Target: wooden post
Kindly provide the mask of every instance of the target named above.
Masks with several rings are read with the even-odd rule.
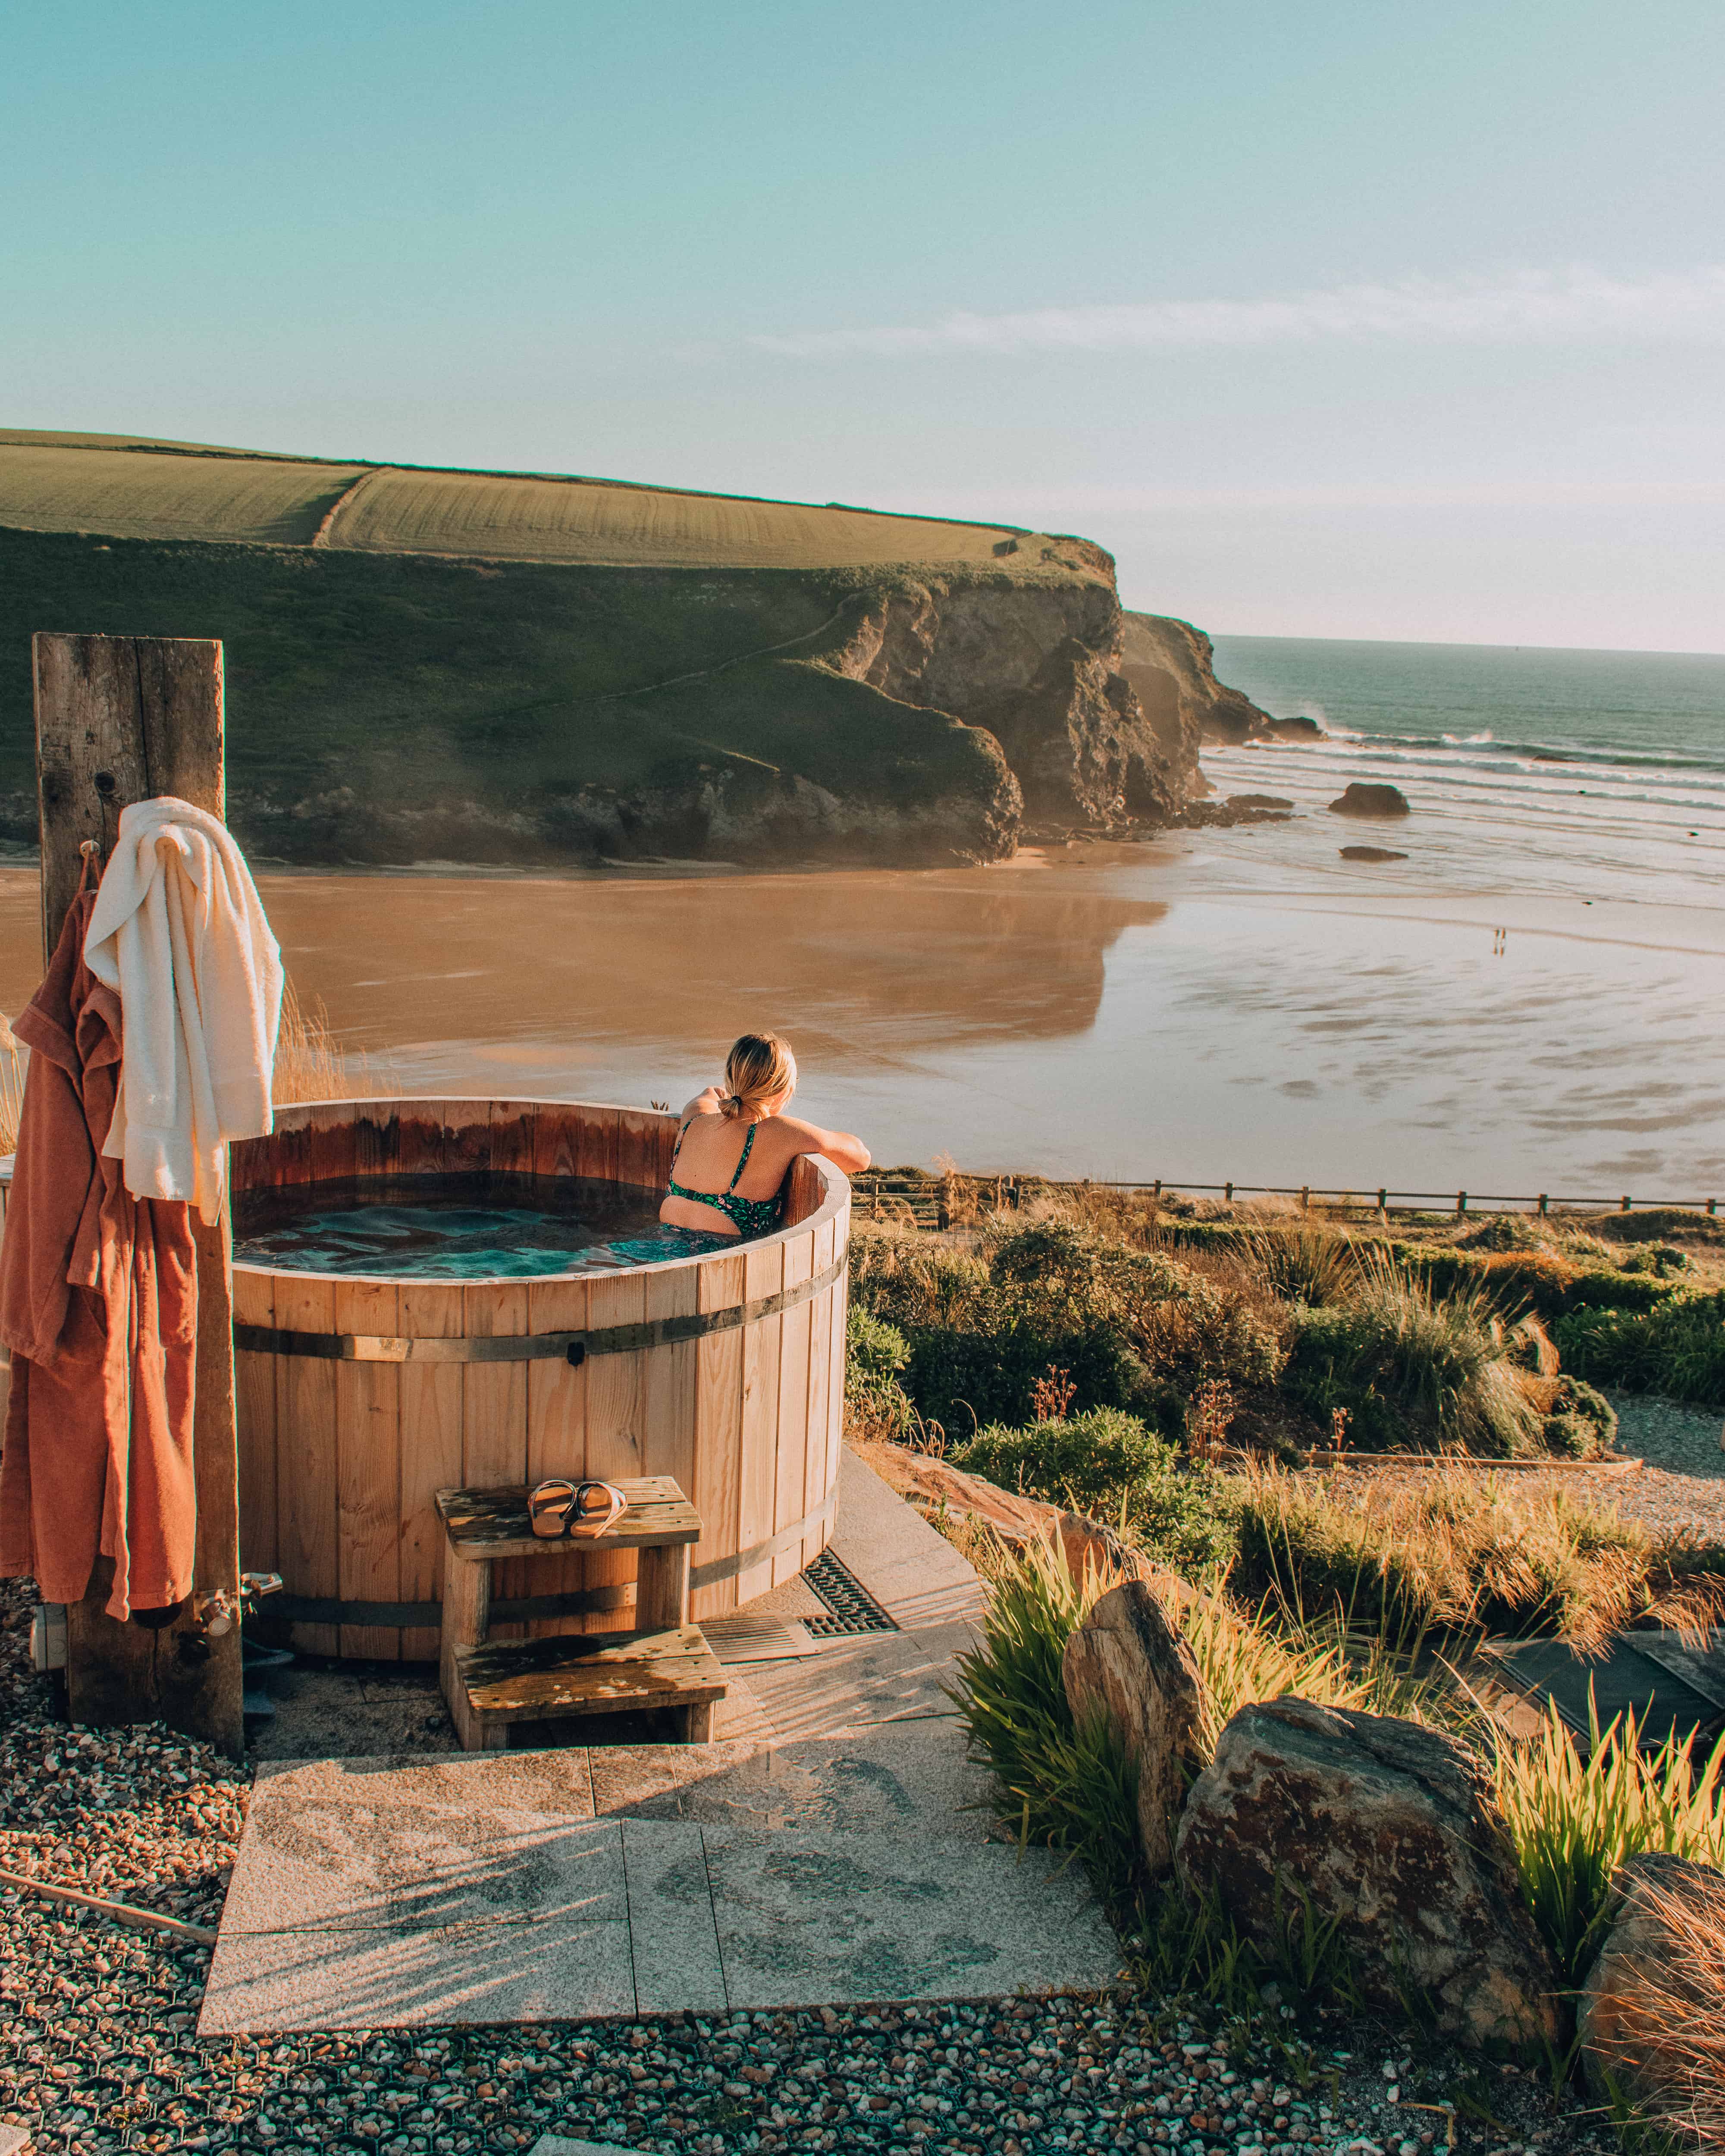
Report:
[[[1620,1211],[1626,1214],[1631,1210],[1631,1200],[1630,1195],[1623,1195],[1620,1201]]]
[[[1540,1217],[1546,1217],[1548,1213],[1548,1197],[1547,1194],[1540,1194],[1538,1199],[1538,1213]]]
[[[1456,1204],[1456,1214],[1458,1218],[1466,1214],[1467,1204],[1467,1194],[1464,1191],[1458,1192]]]
[[[37,634],[33,640],[45,952],[52,952],[80,881],[81,843],[94,840],[105,865],[122,809],[132,802],[172,793],[219,817],[224,814],[223,654],[218,641]],[[71,1720],[105,1726],[158,1719],[240,1758],[244,1752],[230,1226],[226,1204],[220,1221],[207,1227],[193,1211],[198,1301],[194,1434],[198,1518],[193,1606],[161,1632],[112,1621],[102,1609],[112,1577],[110,1560],[100,1559],[84,1601],[68,1608],[67,1683]],[[224,1633],[213,1637],[197,1610],[197,1597],[221,1594],[235,1615]]]

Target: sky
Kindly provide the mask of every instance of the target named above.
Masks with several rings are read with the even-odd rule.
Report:
[[[1725,16],[1714,0],[1483,0],[1481,4],[1222,0],[852,2],[536,0],[21,5],[12,0],[0,88],[0,425],[133,433],[344,457],[559,471],[1008,521],[1091,536],[1116,553],[1125,602],[1229,634],[1725,650],[1725,162],[1718,151]]]

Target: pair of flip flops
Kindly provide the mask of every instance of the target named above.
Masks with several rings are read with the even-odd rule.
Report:
[[[532,1533],[538,1538],[592,1538],[605,1533],[626,1508],[627,1496],[614,1485],[604,1481],[553,1478],[541,1481],[529,1492],[528,1513]]]

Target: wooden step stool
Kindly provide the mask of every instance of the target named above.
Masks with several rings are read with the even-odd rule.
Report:
[[[440,1653],[442,1690],[462,1745],[468,1750],[505,1749],[511,1723],[666,1707],[680,1710],[685,1742],[710,1742],[712,1705],[727,1692],[722,1671],[699,1627],[689,1620],[690,1551],[702,1533],[700,1518],[673,1478],[619,1480],[627,1508],[603,1535],[542,1540],[531,1532],[527,1486],[439,1491],[435,1500],[446,1533]],[[493,1564],[499,1559],[547,1558],[623,1550],[639,1551],[635,1630],[489,1642]]]

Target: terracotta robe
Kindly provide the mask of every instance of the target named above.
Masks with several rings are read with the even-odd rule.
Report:
[[[120,998],[91,973],[81,953],[95,894],[83,891],[70,910],[43,984],[13,1029],[32,1050],[0,1259],[0,1338],[13,1358],[0,1475],[0,1576],[33,1576],[47,1602],[77,1602],[85,1594],[99,1554],[114,1560],[107,1613],[118,1619],[180,1601],[192,1592],[196,1534],[193,1435],[197,1304],[196,1260],[189,1209],[183,1202],[136,1199],[125,1190],[119,1161],[102,1158],[121,1070]]]

